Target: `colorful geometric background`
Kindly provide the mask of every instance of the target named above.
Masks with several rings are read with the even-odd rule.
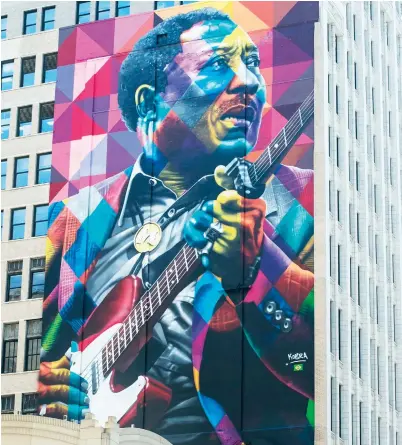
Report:
[[[142,150],[135,133],[128,131],[121,117],[117,102],[118,78],[120,66],[137,41],[157,24],[175,14],[209,6],[226,13],[248,33],[259,49],[261,60],[260,68],[267,87],[267,103],[264,108],[262,124],[256,150],[265,148],[306,97],[313,89],[313,57],[314,39],[312,22],[318,19],[317,2],[252,2],[204,2],[142,14],[95,22],[60,30],[53,144],[53,158],[50,199],[53,203],[78,193],[81,188],[92,185],[125,169],[135,161]],[[313,165],[313,142],[312,125],[310,125],[287,156],[283,163],[311,169]]]

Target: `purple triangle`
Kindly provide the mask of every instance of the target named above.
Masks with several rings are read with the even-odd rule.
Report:
[[[291,26],[280,28],[278,31],[286,38],[302,51],[306,56],[308,58],[294,60],[293,63],[302,60],[308,60],[309,58],[313,58],[314,52],[314,23],[300,23],[296,26]],[[290,57],[288,64],[293,60]]]
[[[95,23],[93,23],[89,26],[82,27],[81,30],[84,33],[105,50],[107,54],[112,55],[114,42],[113,36],[115,31],[115,20],[111,19],[111,20],[100,21]]]
[[[106,167],[107,171],[106,172],[108,176],[113,175],[122,171],[133,164],[135,160],[134,156],[129,153],[113,138],[108,135],[107,138],[108,139],[107,148]]]
[[[289,11],[282,19],[277,25],[276,28],[302,24],[308,22],[313,22],[318,21],[319,17],[319,1],[298,1]]]

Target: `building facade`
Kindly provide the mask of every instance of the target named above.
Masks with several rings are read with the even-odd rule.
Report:
[[[402,337],[402,289],[401,285],[402,233],[402,73],[400,69],[402,46],[402,2],[322,2],[315,32],[315,142],[314,157],[315,177],[315,400],[315,442],[322,444],[334,443],[396,445],[402,444],[402,365],[400,361]],[[151,11],[177,2],[2,2],[2,256],[1,261],[2,293],[2,413],[31,414],[35,412],[44,285],[44,267],[55,89],[55,69],[57,65],[58,28],[112,17]]]

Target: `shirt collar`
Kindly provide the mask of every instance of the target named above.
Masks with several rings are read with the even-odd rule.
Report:
[[[137,159],[133,167],[125,194],[123,203],[118,222],[119,227],[122,225],[130,193],[132,189],[134,183],[141,179],[143,180],[147,180],[149,184],[154,185],[158,184],[165,188],[168,192],[172,193],[176,197],[177,197],[175,193],[169,188],[160,180],[144,172],[142,165],[141,166],[144,155],[142,152]]]

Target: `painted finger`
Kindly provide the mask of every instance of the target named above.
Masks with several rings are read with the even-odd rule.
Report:
[[[225,167],[221,165],[217,167],[216,168],[214,172],[214,177],[217,184],[219,186],[225,189],[230,190],[234,189],[234,182],[232,178],[230,177],[225,173],[226,167]]]
[[[204,235],[204,231],[203,230],[199,230],[194,227],[194,225],[189,222],[189,223],[185,225],[183,232],[183,235],[185,240],[191,247],[200,249],[201,248],[205,247],[208,241],[205,237]]]
[[[212,215],[208,214],[208,213],[201,210],[197,210],[193,215],[190,220],[190,223],[197,229],[204,231],[208,229],[212,223],[213,219]]]
[[[86,393],[76,388],[66,385],[52,385],[48,386],[40,384],[39,383],[38,388],[40,399],[44,403],[48,402],[52,402],[56,400],[62,402],[67,403],[84,405],[89,403],[89,399]]]

